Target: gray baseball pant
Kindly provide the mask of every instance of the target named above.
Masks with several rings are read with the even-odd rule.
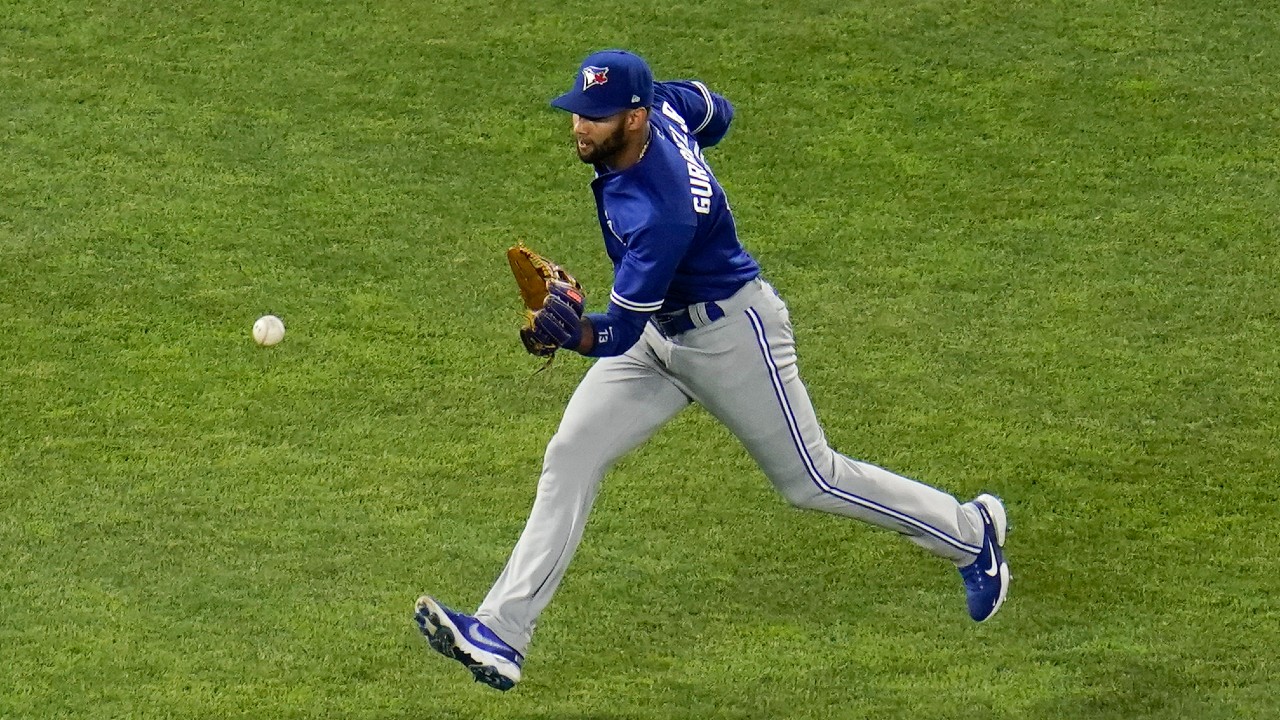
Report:
[[[977,509],[939,490],[868,463],[848,458],[829,447],[797,368],[793,334],[786,306],[767,283],[757,279],[720,304],[725,317],[703,325],[707,317],[696,305],[691,315],[699,327],[671,338],[663,337],[651,322],[640,339],[626,354],[599,360],[590,368],[570,399],[558,430],[548,445],[533,507],[525,528],[506,566],[475,615],[522,654],[530,641],[536,622],[560,583],[576,549],[604,474],[617,459],[638,446],[691,402],[698,402],[733,432],[781,494],[794,506],[852,517],[902,534],[932,553],[961,565],[971,562],[981,549],[984,525]]]

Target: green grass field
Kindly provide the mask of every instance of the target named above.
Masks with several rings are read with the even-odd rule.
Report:
[[[1280,718],[1280,490],[1280,280],[1280,8],[1246,0],[1008,0],[588,2],[88,2],[4,0],[0,33],[0,718],[381,718],[582,720],[932,718]],[[548,107],[588,51],[620,45],[642,53],[662,78],[698,77],[736,102],[735,129],[709,156],[730,195],[744,240],[793,309],[803,371],[833,445],[966,498],[987,489],[1005,497],[1014,527],[1007,547],[1015,580],[1008,604],[989,624],[971,623],[955,571],[890,533],[785,506],[734,439],[698,408],[686,412],[609,475],[574,566],[539,628],[519,688],[499,695],[426,648],[409,616],[422,591],[469,610],[482,599],[525,523],[544,446],[588,360],[567,354],[541,375],[515,339],[520,311],[502,250],[521,239],[577,270],[600,309],[611,283],[583,167],[569,146],[567,118]],[[248,329],[265,312],[283,316],[290,334],[276,349],[254,347]]]

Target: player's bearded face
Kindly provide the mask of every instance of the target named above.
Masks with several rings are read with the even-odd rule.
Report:
[[[625,145],[625,114],[620,114],[611,118],[596,120],[575,116],[573,127],[576,148],[579,158],[585,163],[591,164],[604,163],[622,150]]]

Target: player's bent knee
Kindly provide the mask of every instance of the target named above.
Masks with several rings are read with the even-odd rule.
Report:
[[[802,462],[798,457],[777,458],[775,462],[761,463],[761,467],[776,489],[788,503],[800,509],[815,510],[825,510],[830,499],[823,486],[827,484],[823,478],[833,478],[836,474],[835,462],[837,457],[828,447],[809,447],[807,454],[808,462]]]
[[[797,508],[806,510],[821,509],[823,493],[812,483],[806,478],[788,478],[771,478],[776,489],[789,504]]]

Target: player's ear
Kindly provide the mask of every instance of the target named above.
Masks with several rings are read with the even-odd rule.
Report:
[[[648,108],[637,108],[629,113],[627,120],[627,126],[629,130],[637,130],[644,127],[647,123],[649,112]]]

